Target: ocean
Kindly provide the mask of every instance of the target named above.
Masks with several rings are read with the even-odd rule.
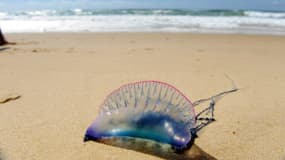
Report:
[[[92,9],[74,9],[72,10],[37,10],[25,11],[3,12],[0,11],[0,26],[3,32],[8,33],[24,33],[59,32],[187,32],[210,33],[229,33],[258,34],[285,35],[285,12],[269,11],[234,10],[193,10],[171,9]]]

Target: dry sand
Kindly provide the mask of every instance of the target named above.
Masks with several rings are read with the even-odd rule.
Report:
[[[205,128],[200,133],[195,143],[205,151],[217,158],[229,160],[234,159],[281,159],[285,154],[285,36],[226,35],[154,33],[106,33],[102,34],[86,33],[61,33],[59,34],[16,34],[6,35],[10,41],[15,41],[19,45],[1,47],[0,54],[0,97],[12,94],[21,95],[19,99],[0,105],[0,149],[4,158],[8,160],[25,160],[58,159],[62,160],[95,159],[160,159],[157,157],[150,155],[97,143],[83,143],[83,136],[87,127],[96,117],[100,104],[108,93],[125,83],[142,80],[161,80],[174,85],[194,101],[200,98],[204,98],[232,87],[225,74],[231,77],[240,89],[238,92],[227,95],[217,103],[215,114],[217,121]]]

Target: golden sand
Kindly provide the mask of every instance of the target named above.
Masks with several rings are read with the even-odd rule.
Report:
[[[241,90],[226,96],[217,103],[215,113],[217,121],[202,130],[195,142],[203,150],[217,158],[229,160],[234,159],[281,159],[285,154],[285,36],[228,35],[155,33],[87,33],[60,33],[58,34],[11,34],[5,36],[11,41],[17,42],[17,45],[4,47],[10,47],[0,51],[0,97],[15,93],[22,95],[19,99],[0,105],[0,149],[5,160],[58,159],[62,160],[95,159],[161,159],[155,156],[98,143],[83,143],[83,136],[88,125],[94,120],[97,115],[100,105],[108,93],[125,83],[142,80],[158,80],[167,82],[177,87],[192,100],[208,97],[217,93],[231,88],[231,82],[226,78],[225,74],[232,78]]]

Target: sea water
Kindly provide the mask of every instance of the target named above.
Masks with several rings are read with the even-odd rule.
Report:
[[[2,12],[0,11],[0,28],[6,33],[60,32],[188,32],[211,33],[233,33],[256,34],[264,34],[285,35],[285,12],[269,11],[232,10],[194,10],[172,9],[73,9],[71,10],[32,10],[24,11]]]

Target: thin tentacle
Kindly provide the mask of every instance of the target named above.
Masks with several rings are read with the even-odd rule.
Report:
[[[217,101],[221,99],[221,98],[227,94],[238,91],[238,89],[235,84],[234,81],[227,76],[227,78],[231,80],[233,87],[232,89],[221,92],[215,95],[208,98],[200,99],[196,101],[193,103],[193,107],[194,107],[201,104],[202,103],[206,102],[211,100],[211,101],[208,107],[204,109],[196,115],[195,119],[198,124],[196,126],[194,130],[194,133],[196,133],[206,126],[215,121],[214,114],[215,105]],[[205,114],[206,116],[204,117],[201,116]],[[210,112],[210,116],[207,116],[209,114]]]

